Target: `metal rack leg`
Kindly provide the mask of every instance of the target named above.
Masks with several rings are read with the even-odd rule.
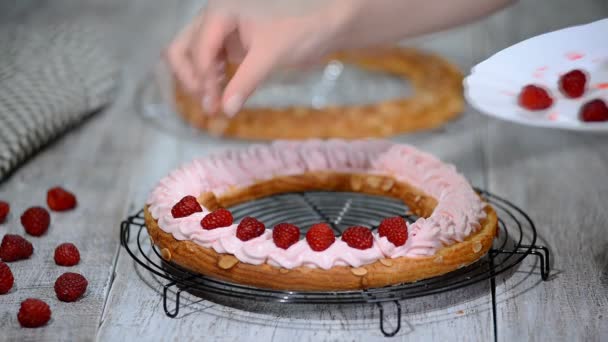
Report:
[[[180,303],[180,298],[182,290],[178,288],[176,292],[175,305],[175,309],[172,311],[169,310],[167,306],[167,297],[168,289],[176,285],[176,281],[168,283],[164,286],[163,291],[163,307],[167,316],[173,318],[174,318],[178,315],[179,311]]]
[[[402,312],[400,303],[396,300],[394,302],[397,308],[397,325],[395,329],[393,331],[389,332],[386,331],[384,325],[384,312],[383,307],[381,303],[377,303],[378,309],[379,307],[380,320],[379,325],[380,323],[380,329],[384,336],[387,337],[392,337],[396,335],[399,331],[401,327],[401,312]]]
[[[532,255],[536,256],[540,259],[541,279],[544,281],[548,281],[551,268],[550,270],[550,254],[548,248],[544,246],[540,246],[520,245],[519,248],[528,250],[524,251],[518,251],[492,250],[493,255],[502,254],[507,254]]]
[[[527,247],[531,248],[530,254],[537,256],[540,259],[541,275],[542,280],[544,281],[548,280],[550,271],[550,260],[549,251],[547,247],[543,246],[528,246],[522,245],[522,247]]]

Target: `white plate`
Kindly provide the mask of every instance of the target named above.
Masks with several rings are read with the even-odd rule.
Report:
[[[585,131],[608,132],[608,122],[594,123],[581,122],[578,118],[578,111],[582,104],[592,99],[600,98],[608,102],[608,19],[604,19],[592,23],[568,28],[540,35],[521,42],[499,52],[472,68],[471,74],[464,79],[465,95],[470,104],[484,114],[526,125]],[[528,84],[538,84],[548,89],[554,99],[554,104],[545,111],[530,111],[518,106],[517,97],[522,87]],[[587,90],[581,99],[568,99],[559,92],[557,83],[560,75],[574,69],[581,69],[587,72],[589,78]]]

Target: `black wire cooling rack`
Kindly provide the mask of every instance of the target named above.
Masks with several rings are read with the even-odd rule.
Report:
[[[400,300],[431,295],[453,290],[490,279],[493,310],[496,311],[496,302],[494,278],[519,264],[526,256],[533,255],[540,259],[540,272],[542,280],[547,280],[550,272],[548,248],[536,245],[537,233],[533,222],[525,212],[508,201],[478,188],[479,194],[497,210],[499,233],[492,248],[486,256],[473,264],[442,276],[412,283],[355,291],[309,292],[274,290],[250,287],[214,279],[191,272],[177,265],[163,260],[157,248],[151,244],[145,226],[142,210],[121,223],[121,243],[129,254],[140,266],[167,281],[162,290],[163,304],[166,315],[173,318],[178,315],[180,308],[180,296],[183,290],[212,301],[215,296],[271,302],[299,304],[338,304],[371,303],[377,305],[380,315],[379,328],[386,337],[395,336],[401,326],[401,309]],[[345,228],[354,225],[364,225],[375,229],[383,217],[400,215],[411,223],[417,219],[401,201],[386,197],[347,192],[332,192],[316,191],[310,192],[281,194],[241,204],[230,208],[236,220],[246,216],[254,216],[270,227],[282,222],[289,222],[303,228],[301,234],[305,235],[307,227],[319,222],[328,222],[339,236]],[[395,302],[397,310],[396,325],[392,331],[385,330],[383,302]],[[174,307],[170,308],[168,294],[175,292]]]

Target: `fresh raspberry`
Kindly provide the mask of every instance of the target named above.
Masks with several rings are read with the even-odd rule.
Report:
[[[608,121],[608,108],[606,104],[603,100],[599,99],[594,99],[584,104],[581,108],[579,115],[580,120],[587,122],[599,122]]]
[[[8,215],[10,211],[10,207],[9,203],[0,200],[0,223],[3,223]]]
[[[31,243],[22,237],[18,235],[10,234],[6,234],[3,238],[0,247],[0,259],[6,262],[10,262],[29,258],[33,253],[33,247]]]
[[[85,292],[88,286],[88,282],[85,277],[77,273],[67,272],[57,278],[54,287],[57,298],[62,301],[67,302],[73,302],[79,299]]]
[[[227,227],[233,224],[233,217],[230,211],[224,208],[220,208],[208,214],[202,219],[200,223],[203,228],[209,230],[218,228]]]
[[[74,244],[70,243],[61,243],[55,250],[54,255],[54,259],[56,264],[62,266],[73,266],[78,264],[80,260],[80,254],[78,248]]]
[[[6,263],[0,261],[0,295],[8,293],[12,287],[14,283],[14,278],[10,268],[9,267]]]
[[[575,69],[561,76],[559,80],[559,87],[564,96],[571,98],[576,98],[580,97],[584,94],[586,85],[587,78],[585,73],[581,70]]]
[[[22,327],[33,328],[39,327],[44,325],[50,320],[51,316],[51,312],[50,308],[43,300],[29,298],[21,303],[20,309],[17,316],[18,320]]]
[[[404,245],[408,237],[407,225],[405,219],[401,218],[403,217],[396,216],[383,219],[378,228],[378,232],[380,237],[386,236],[388,240],[396,246],[400,246]]]
[[[347,245],[353,248],[364,250],[372,247],[373,243],[373,237],[371,232],[368,228],[360,226],[353,226],[345,230],[342,235],[342,240],[347,243]]]
[[[265,226],[263,223],[252,217],[246,217],[242,219],[237,228],[236,236],[243,241],[247,241],[263,234],[265,230]]]
[[[61,187],[54,187],[49,189],[47,193],[47,202],[48,206],[51,210],[58,211],[64,211],[72,209],[76,207],[77,201],[75,195]]]
[[[300,229],[296,226],[292,224],[286,223],[280,223],[274,227],[273,232],[273,240],[276,246],[283,249],[288,249],[292,245],[298,242],[300,234]]]
[[[330,247],[335,241],[335,236],[333,231],[328,224],[324,223],[317,223],[310,227],[306,235],[306,239],[308,243],[312,250],[317,251],[323,251]]]
[[[184,197],[178,202],[174,205],[171,211],[173,217],[176,218],[186,217],[196,212],[202,212],[202,209],[200,205],[197,201],[195,197],[189,195]]]
[[[553,100],[549,94],[545,89],[535,85],[528,85],[524,87],[519,95],[519,104],[523,107],[529,110],[541,110],[549,108],[553,104]]]
[[[27,233],[33,236],[40,236],[44,234],[47,230],[50,224],[50,216],[49,212],[45,209],[41,207],[31,207],[24,212],[21,217],[21,222]]]

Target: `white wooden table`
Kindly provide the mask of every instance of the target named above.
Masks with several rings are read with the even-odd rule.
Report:
[[[140,208],[154,183],[176,165],[221,146],[244,144],[210,139],[187,140],[171,135],[143,122],[134,112],[134,88],[157,59],[160,49],[196,7],[189,1],[131,0],[94,1],[21,1],[0,6],[0,19],[34,16],[39,20],[58,21],[74,16],[83,16],[108,36],[109,47],[124,65],[123,82],[118,101],[110,108],[40,153],[0,186],[0,198],[7,198],[14,208],[9,225],[0,225],[0,233],[21,231],[17,216],[25,207],[42,202],[47,188],[58,183],[76,191],[81,206],[70,214],[53,214],[52,228],[44,238],[34,239],[35,258],[10,265],[18,280],[16,290],[0,298],[0,340],[19,341],[141,340],[314,341],[339,340],[384,341],[378,329],[378,312],[374,306],[314,307],[294,308],[255,307],[256,312],[232,308],[205,301],[188,302],[175,320],[166,317],[161,305],[160,284],[135,265],[119,244],[119,222]],[[505,197],[526,209],[536,222],[542,243],[550,247],[554,261],[554,278],[542,283],[533,259],[526,260],[512,276],[496,282],[497,310],[493,313],[489,281],[450,294],[402,302],[404,312],[399,340],[518,341],[522,340],[557,341],[608,341],[608,136],[529,128],[488,119],[468,109],[463,118],[438,131],[401,137],[396,140],[414,144],[455,164],[473,183]],[[443,54],[466,70],[492,53],[535,34],[608,16],[607,0],[570,1],[566,0],[523,0],[512,7],[482,21],[455,30],[419,39],[410,43]],[[62,270],[55,266],[51,257],[55,245],[68,240],[79,245],[83,261],[74,269],[87,276],[90,286],[85,298],[74,304],[58,302],[51,287]],[[46,300],[53,309],[53,321],[42,329],[21,329],[16,319],[19,303],[28,296]]]

